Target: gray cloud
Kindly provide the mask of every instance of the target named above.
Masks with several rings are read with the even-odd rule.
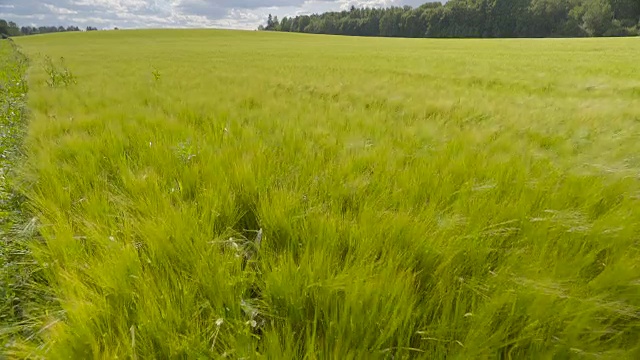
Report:
[[[0,0],[0,17],[24,25],[62,25],[95,26],[99,28],[110,28],[114,27],[127,28],[190,27],[212,27],[254,29],[265,20],[267,15],[271,13],[280,17],[345,9],[353,5],[359,7],[399,6],[406,5],[417,6],[429,0]]]

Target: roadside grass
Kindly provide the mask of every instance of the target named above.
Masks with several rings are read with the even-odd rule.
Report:
[[[17,40],[30,59],[30,124],[25,142],[26,160],[20,167],[20,188],[44,242],[32,244],[47,287],[56,299],[35,338],[16,337],[5,350],[10,357],[79,358],[439,358],[640,358],[640,114],[637,39],[466,40],[369,39],[227,31],[169,30],[104,32],[29,37]],[[72,73],[74,82],[52,88],[48,62]]]

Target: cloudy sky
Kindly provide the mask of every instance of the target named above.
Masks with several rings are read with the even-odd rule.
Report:
[[[21,25],[76,25],[81,27],[92,26],[100,28],[147,28],[170,27],[214,27],[223,28],[254,29],[266,20],[267,15],[271,13],[279,17],[346,9],[353,5],[357,7],[392,6],[410,5],[417,6],[430,0],[0,0],[0,18],[15,22]]]

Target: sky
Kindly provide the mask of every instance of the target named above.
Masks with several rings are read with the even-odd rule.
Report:
[[[32,25],[78,26],[82,28],[89,26],[101,29],[122,28],[183,28],[196,27],[246,29],[255,29],[265,22],[269,13],[279,17],[291,16],[347,9],[352,6],[361,7],[381,7],[411,5],[418,6],[430,0],[0,0],[0,19],[16,22],[19,26]]]

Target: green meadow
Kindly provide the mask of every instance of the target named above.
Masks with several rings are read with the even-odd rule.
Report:
[[[19,160],[12,169],[12,187],[23,197],[21,215],[27,225],[3,237],[2,248],[21,249],[19,258],[3,257],[6,279],[0,324],[1,358],[96,359],[640,359],[640,44],[637,39],[459,40],[365,38],[258,32],[195,30],[120,31],[16,37],[17,46],[28,58],[25,132]],[[0,41],[0,56],[9,59],[8,41]]]

